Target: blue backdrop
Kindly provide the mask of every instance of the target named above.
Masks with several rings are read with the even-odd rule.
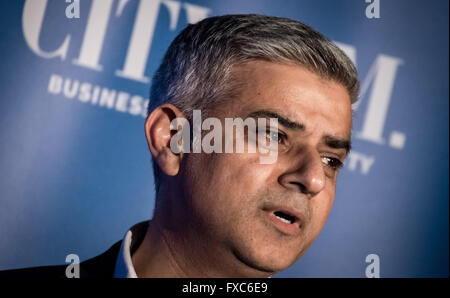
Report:
[[[0,269],[56,264],[64,264],[66,255],[74,253],[84,260],[102,252],[122,237],[128,228],[136,222],[151,218],[154,205],[153,180],[150,158],[144,134],[145,108],[148,102],[149,81],[170,42],[187,24],[209,16],[233,13],[257,13],[288,17],[308,23],[338,43],[356,63],[363,87],[354,122],[354,149],[339,177],[335,203],[329,219],[322,232],[305,256],[278,277],[365,277],[366,256],[373,253],[380,257],[380,277],[448,277],[449,255],[449,172],[448,1],[379,0],[379,18],[368,18],[366,11],[368,4],[363,0],[304,0],[300,1],[240,0],[218,1],[180,0],[80,0],[80,18],[67,18],[65,11],[69,4],[62,0],[0,1],[0,95]]]

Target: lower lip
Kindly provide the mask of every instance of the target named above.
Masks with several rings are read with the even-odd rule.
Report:
[[[299,230],[299,225],[298,221],[297,221],[293,223],[286,223],[281,221],[274,213],[275,212],[266,212],[270,221],[271,221],[278,230],[285,234],[292,235],[294,235],[298,233],[300,229]]]

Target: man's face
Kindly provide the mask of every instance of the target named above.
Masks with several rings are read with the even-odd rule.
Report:
[[[207,244],[220,246],[236,259],[250,267],[265,272],[279,272],[294,263],[308,248],[318,235],[325,223],[333,203],[339,163],[345,159],[351,131],[351,106],[349,96],[344,87],[334,82],[323,79],[299,66],[284,65],[260,61],[253,61],[234,69],[235,77],[245,83],[240,95],[212,111],[208,116],[220,118],[224,128],[224,117],[245,119],[252,116],[278,115],[278,154],[276,162],[269,164],[260,164],[259,153],[207,154],[188,154],[181,164],[181,176],[184,181],[183,197],[189,198],[187,211],[203,234]]]

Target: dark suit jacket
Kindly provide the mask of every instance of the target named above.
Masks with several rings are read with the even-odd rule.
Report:
[[[87,260],[80,263],[80,278],[112,278],[114,274],[115,266],[122,242],[122,240],[116,243],[105,252],[102,254]],[[66,278],[65,270],[69,264],[64,265],[46,266],[0,271],[0,278]]]

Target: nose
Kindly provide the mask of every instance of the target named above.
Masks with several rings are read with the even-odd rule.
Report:
[[[325,185],[325,176],[324,169],[321,157],[318,152],[312,149],[305,149],[300,153],[300,157],[294,162],[292,162],[288,169],[279,177],[279,183],[284,187],[290,190],[297,191],[313,196],[322,191]]]

